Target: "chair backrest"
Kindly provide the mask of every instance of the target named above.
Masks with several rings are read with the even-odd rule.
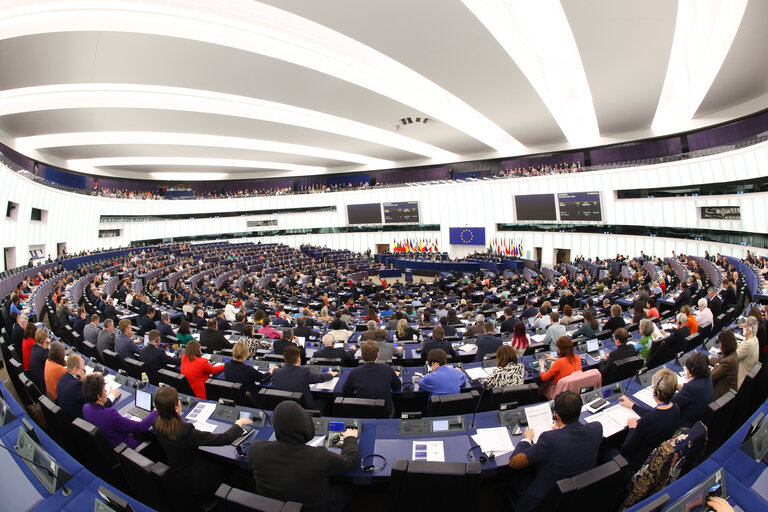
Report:
[[[102,354],[102,359],[105,365],[115,371],[123,369],[123,365],[121,360],[118,354],[114,350],[105,349]]]
[[[239,404],[245,404],[245,398],[241,383],[235,383],[213,378],[209,378],[205,383],[206,396],[207,400],[218,401],[223,398]]]
[[[95,344],[89,341],[84,340],[81,345],[82,352],[86,357],[93,358],[98,358],[98,353]]]
[[[125,369],[127,374],[131,377],[140,381],[142,378],[142,374],[144,370],[145,363],[141,361],[131,358],[127,358],[123,361],[123,365]]]
[[[63,448],[69,452],[71,445],[71,432],[70,421],[66,417],[62,409],[46,396],[40,397],[40,405],[48,427],[48,434]]]
[[[302,506],[300,503],[288,501],[281,501],[255,494],[241,489],[233,488],[226,484],[222,484],[217,490],[215,494],[220,506],[221,512],[297,512],[301,510]]]
[[[644,365],[644,360],[636,356],[631,357],[616,361],[616,376],[615,374],[616,381],[622,381],[635,375]],[[604,379],[603,385],[607,384]]]
[[[387,418],[386,402],[382,399],[372,399],[349,397],[336,397],[333,403],[333,415],[338,417],[359,418]]]
[[[595,337],[599,340],[606,340],[611,339],[613,335],[613,331],[609,329],[607,330],[602,330],[595,333]]]
[[[405,459],[397,459],[393,462],[390,484],[390,499],[392,508],[401,508],[404,503],[416,503],[424,498],[425,492],[429,490],[430,500],[430,510],[453,510],[472,511],[476,510],[479,502],[481,466],[479,462],[441,462],[409,461]]]
[[[758,361],[745,377],[736,395],[731,418],[730,433],[735,432],[747,419],[754,411],[749,407],[752,402],[753,393],[755,392],[755,384],[762,370],[762,364]]]
[[[534,510],[539,511],[562,511],[585,510],[600,512],[611,512],[617,510],[620,498],[623,493],[623,474],[628,462],[621,455],[617,455],[614,459],[575,476],[559,480]]]
[[[530,383],[514,386],[499,387],[493,388],[493,393],[497,407],[504,403],[516,402],[520,406],[531,404],[538,402],[539,388],[538,384],[534,383]]]
[[[434,396],[430,397],[429,407],[430,415],[435,416],[445,416],[452,415],[471,414],[474,410],[479,399],[479,393],[474,390],[468,393],[461,393],[450,395]]]
[[[19,380],[21,384],[21,389],[16,390],[24,405],[28,407],[37,402],[41,394],[34,382],[25,374],[23,373],[19,375]]]
[[[187,380],[185,375],[166,369],[160,369],[157,373],[158,382],[175,387],[178,393],[191,396],[195,396]]]
[[[709,404],[702,420],[709,432],[709,437],[706,449],[707,453],[711,453],[720,446],[729,435],[730,427],[730,421],[735,403],[736,393],[732,388],[715,401]]]
[[[256,404],[260,409],[274,410],[282,401],[287,400],[293,401],[305,407],[306,405],[301,392],[291,392],[268,388],[264,388],[260,389],[256,397]]]
[[[165,493],[157,491],[162,486],[157,469],[153,473],[153,466],[159,463],[161,474],[169,469],[164,464],[155,462],[125,445],[121,445],[116,451],[121,471],[126,482],[131,496],[154,509],[160,511],[171,510]]]
[[[582,371],[574,372],[570,375],[561,379],[554,388],[549,399],[551,399],[566,391],[572,391],[578,394],[583,387],[593,386],[593,390],[602,386],[602,376],[598,369],[592,369],[585,372]]]
[[[17,359],[12,357],[12,358],[6,360],[6,367],[9,377],[14,388],[20,395],[26,391],[23,391],[24,387],[21,382],[19,377],[24,373],[23,365]]]
[[[687,337],[686,337],[682,345],[681,351],[686,353],[696,348],[701,344],[702,340],[701,334],[698,332]]]
[[[118,466],[117,454],[112,446],[97,427],[81,418],[76,418],[72,423],[73,444],[78,447],[75,456],[87,469],[116,487],[124,488],[125,483]]]

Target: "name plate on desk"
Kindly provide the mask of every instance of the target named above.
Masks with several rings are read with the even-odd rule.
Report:
[[[467,430],[462,416],[454,416],[456,417],[442,418],[412,419],[405,419],[401,420],[398,427],[400,435],[406,436],[413,435],[436,434],[460,432]]]

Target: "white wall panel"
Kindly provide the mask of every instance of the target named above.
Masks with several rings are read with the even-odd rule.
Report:
[[[768,232],[768,193],[743,194],[726,196],[617,200],[616,190],[677,186],[753,179],[768,174],[768,142],[728,153],[671,163],[577,174],[405,187],[381,188],[322,194],[182,201],[128,200],[79,195],[40,185],[4,168],[0,169],[0,207],[4,209],[10,200],[20,205],[16,220],[0,218],[0,247],[16,247],[16,265],[26,263],[31,246],[43,246],[54,255],[57,243],[65,242],[70,252],[127,245],[136,240],[222,234],[274,228],[247,228],[247,220],[277,219],[277,230],[347,226],[346,204],[375,202],[420,201],[421,224],[439,224],[439,232],[396,232],[305,235],[278,237],[280,241],[296,246],[303,242],[361,251],[405,238],[437,239],[442,250],[447,250],[456,258],[483,248],[476,246],[449,246],[449,227],[486,226],[486,241],[495,237],[523,239],[526,255],[533,256],[533,247],[542,247],[543,262],[551,263],[554,248],[571,248],[571,255],[610,257],[618,252],[666,255],[673,250],[684,252],[695,248],[741,256],[747,248],[672,239],[555,233],[496,233],[496,223],[515,223],[513,196],[517,194],[599,191],[602,197],[603,222],[609,224],[711,229],[760,233]],[[175,220],[158,222],[99,223],[101,215],[144,215],[193,214],[309,207],[336,206],[336,211]],[[703,206],[740,206],[743,218],[738,221],[701,220],[698,209]],[[31,207],[48,211],[46,222],[30,222]],[[121,237],[98,239],[100,229],[122,229]]]

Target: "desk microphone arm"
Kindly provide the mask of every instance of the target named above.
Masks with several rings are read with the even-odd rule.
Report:
[[[473,414],[471,423],[470,428],[475,428],[475,426],[474,422],[481,403],[483,395],[487,387],[484,381],[481,386],[481,391],[480,396],[479,398]]]

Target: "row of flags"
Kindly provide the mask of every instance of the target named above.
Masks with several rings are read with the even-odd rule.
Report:
[[[423,239],[405,239],[398,241],[394,241],[393,248],[393,252],[398,253],[438,253],[439,251],[438,243],[436,239],[431,240]]]
[[[523,247],[522,240],[514,240],[493,238],[490,243],[490,251],[494,254],[517,257],[523,257]]]

